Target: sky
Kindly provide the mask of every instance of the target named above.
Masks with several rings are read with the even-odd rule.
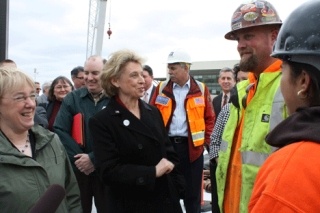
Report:
[[[224,39],[224,35],[231,30],[231,18],[233,13],[241,3],[249,1],[237,0],[226,0],[222,1],[204,0],[191,1],[187,0],[163,0],[159,1],[149,0],[108,0],[107,3],[103,44],[101,56],[107,59],[111,53],[121,49],[129,49],[135,51],[146,60],[146,64],[152,67],[155,77],[166,77],[166,60],[169,53],[174,49],[183,48],[190,54],[193,61],[236,60],[240,60],[236,48],[237,42]],[[8,57],[16,62],[19,68],[41,83],[52,80],[60,75],[70,78],[70,71],[77,66],[83,66],[86,56],[88,22],[89,6],[90,0],[9,0],[9,34]],[[293,0],[289,1],[272,0],[268,1],[275,7],[283,22],[291,12],[307,0]],[[109,22],[112,33],[109,40],[107,33]]]

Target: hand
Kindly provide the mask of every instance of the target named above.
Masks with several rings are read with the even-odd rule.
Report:
[[[168,174],[169,173],[173,170],[174,166],[174,164],[166,159],[167,158],[162,158],[158,164],[156,166],[156,177],[160,177],[164,174]]]
[[[94,166],[90,159],[88,154],[81,153],[83,154],[78,154],[73,157],[77,158],[77,160],[75,162],[76,167],[82,172],[88,175],[92,172],[94,171]]]

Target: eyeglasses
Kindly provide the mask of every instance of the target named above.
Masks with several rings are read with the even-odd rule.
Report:
[[[75,77],[78,79],[83,80],[85,78],[83,77]]]
[[[56,90],[58,90],[67,89],[71,86],[67,85],[62,85],[64,86],[57,86],[53,88]]]
[[[35,101],[36,97],[37,97],[36,94],[32,93],[34,94],[32,94],[28,96],[22,95],[23,94],[19,95],[15,96],[16,97],[6,98],[2,98],[5,99],[11,99],[16,102],[26,102],[29,97],[32,101]]]
[[[248,94],[250,90],[250,89],[254,87],[255,83],[252,83],[248,85],[246,89],[246,94],[242,99],[242,104],[244,109],[246,109],[247,105]]]

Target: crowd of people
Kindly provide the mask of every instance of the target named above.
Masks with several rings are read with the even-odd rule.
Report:
[[[226,39],[236,41],[240,60],[233,68],[223,67],[219,72],[218,83],[221,87],[221,93],[213,99],[207,86],[190,75],[192,60],[189,54],[182,49],[175,49],[168,54],[167,61],[168,80],[153,85],[153,69],[144,63],[144,59],[132,50],[116,50],[107,60],[98,55],[90,56],[83,65],[71,69],[70,77],[60,76],[41,85],[25,74],[13,60],[7,59],[0,62],[0,206],[2,212],[28,212],[49,205],[51,212],[92,213],[93,201],[98,213],[125,213],[129,212],[150,213],[202,213],[202,197],[203,189],[211,193],[211,213],[226,212],[317,212],[320,208],[319,160],[320,140],[317,123],[320,119],[320,36],[319,32],[320,0],[307,1],[292,12],[283,24],[273,4],[265,0],[255,0],[250,3],[242,4],[233,12],[231,23],[231,31],[225,34]],[[56,192],[48,189],[57,184],[63,188],[63,197],[55,203],[47,197],[55,197]],[[207,150],[210,157],[209,166],[205,168],[204,154]]]

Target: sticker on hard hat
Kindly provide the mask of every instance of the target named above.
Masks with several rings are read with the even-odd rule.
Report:
[[[240,11],[244,14],[245,13],[252,12],[256,12],[256,5],[254,4],[247,4],[243,6],[240,8]]]
[[[242,27],[242,22],[239,22],[232,25],[232,30],[235,30],[243,28]]]
[[[240,12],[236,12],[233,14],[232,21],[233,23],[240,20],[242,17],[242,13]]]
[[[262,16],[269,16],[267,17],[272,16],[272,17],[275,16],[275,13],[273,9],[271,9],[263,8],[261,11]]]
[[[257,19],[259,15],[258,13],[254,12],[249,12],[244,15],[244,20],[249,21],[253,21]]]
[[[263,22],[267,22],[265,23],[276,21],[277,18],[274,16],[265,16],[267,17],[262,17],[259,19]]]

